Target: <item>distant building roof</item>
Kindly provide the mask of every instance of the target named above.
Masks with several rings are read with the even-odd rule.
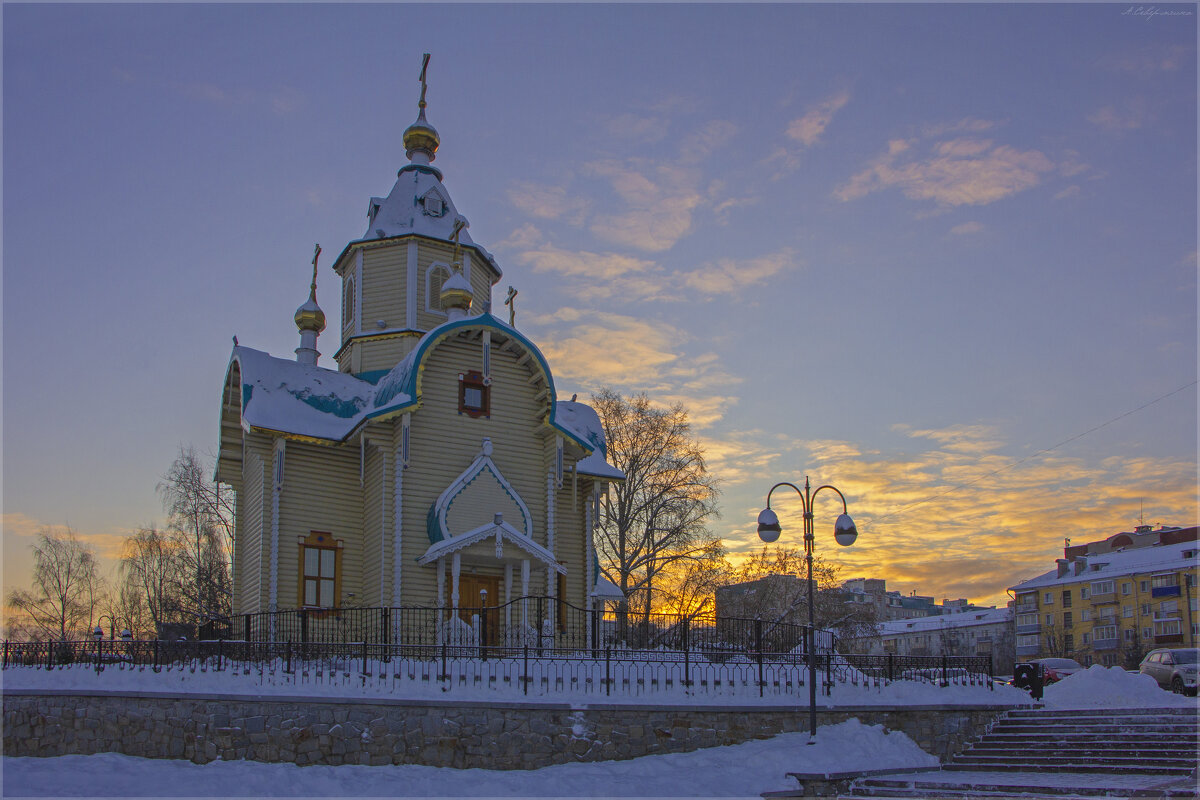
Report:
[[[1197,551],[1200,547],[1195,540],[1178,543],[1079,556],[1069,562],[1069,567],[1062,576],[1059,569],[1052,570],[1034,578],[1011,587],[1012,591],[1019,591],[1136,574],[1171,571],[1188,568],[1197,569]],[[1076,573],[1077,563],[1080,567]]]

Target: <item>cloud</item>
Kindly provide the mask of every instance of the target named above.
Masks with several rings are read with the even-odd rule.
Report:
[[[710,295],[729,294],[739,289],[762,284],[779,273],[798,268],[798,261],[793,251],[789,248],[785,248],[775,253],[756,258],[740,260],[722,259],[704,265],[686,275],[685,286],[701,293]]]
[[[595,214],[589,228],[598,238],[649,252],[661,252],[669,249],[690,231],[693,211],[704,199],[698,189],[699,173],[695,170],[669,164],[654,165],[640,158],[624,161],[609,160],[593,162],[584,166],[585,173],[608,181],[623,207],[621,211]]]
[[[1099,109],[1087,117],[1088,121],[1104,130],[1117,132],[1140,129],[1145,121],[1145,113],[1140,110],[1134,110],[1118,111],[1112,104]]]
[[[1099,61],[1100,65],[1110,70],[1146,77],[1162,72],[1174,72],[1180,70],[1188,61],[1192,49],[1182,45],[1167,45],[1155,44],[1140,49],[1110,54]]]
[[[935,138],[950,133],[977,133],[988,130],[996,126],[997,122],[970,117],[967,117],[957,121],[948,123],[938,123],[925,126],[922,130],[922,135],[927,138]]]
[[[586,198],[569,196],[564,186],[551,186],[530,182],[520,182],[507,191],[507,196],[514,206],[535,218],[551,220],[562,218],[574,225],[581,225],[590,205]]]
[[[843,578],[856,574],[886,578],[891,588],[1003,605],[1007,587],[1053,569],[1055,557],[1061,557],[1062,537],[1069,536],[1077,543],[1100,539],[1133,525],[1142,513],[1155,523],[1187,525],[1197,517],[1196,461],[1119,455],[1096,460],[1053,452],[1022,462],[1006,453],[1010,446],[993,426],[974,424],[922,430],[899,424],[895,429],[928,446],[904,453],[863,452],[857,443],[829,440],[806,443],[805,470],[844,491],[861,536],[852,548],[828,548],[822,554],[842,567]],[[729,551],[741,553],[758,546],[752,523],[757,508],[727,512]],[[799,545],[799,504],[779,503],[785,538]],[[818,538],[840,509],[835,497],[829,509],[817,504]],[[773,473],[778,460],[761,464],[760,472]],[[764,453],[787,453],[791,450],[769,449]]]
[[[950,230],[950,234],[955,235],[968,235],[980,233],[984,230],[984,226],[980,223],[976,221],[970,221],[955,226]]]
[[[1078,196],[1082,189],[1077,185],[1069,185],[1055,194],[1053,199],[1060,200]]]
[[[848,92],[842,91],[809,108],[804,115],[790,122],[786,130],[786,135],[791,139],[800,143],[806,148],[811,147],[817,143],[837,112],[849,102],[850,96]]]
[[[1007,145],[997,145],[991,140],[958,138],[932,144],[925,155],[918,155],[919,140],[894,140],[889,142],[887,150],[834,192],[834,196],[845,203],[875,192],[898,187],[908,199],[931,200],[943,207],[989,204],[1038,185],[1042,174],[1053,169],[1054,164],[1038,150],[1021,151]]]
[[[655,262],[615,253],[594,253],[586,251],[570,251],[543,244],[540,248],[522,252],[517,258],[518,263],[532,267],[535,272],[555,272],[566,276],[583,277],[593,281],[610,281],[631,272],[645,272],[655,267]]]
[[[697,130],[685,136],[680,143],[680,159],[683,163],[692,164],[701,162],[733,140],[738,131],[737,126],[731,122],[723,120],[712,120],[707,123]]]
[[[643,117],[628,113],[624,113],[609,119],[603,124],[610,137],[623,140],[641,142],[657,142],[664,138],[668,131],[668,125],[662,117],[654,116]]]

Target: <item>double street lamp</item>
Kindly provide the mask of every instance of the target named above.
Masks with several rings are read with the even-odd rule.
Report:
[[[804,546],[808,577],[808,632],[807,657],[809,668],[809,701],[810,737],[808,744],[815,744],[817,726],[816,719],[816,679],[813,562],[814,537],[813,522],[813,503],[817,494],[826,489],[836,492],[843,502],[843,513],[837,517],[834,527],[834,538],[840,546],[852,545],[857,537],[857,528],[847,512],[845,496],[833,485],[823,485],[812,490],[807,475],[803,492],[792,483],[784,482],[778,483],[768,492],[767,506],[758,516],[758,534],[761,540],[767,543],[773,543],[780,537],[781,529],[778,518],[770,506],[771,494],[777,489],[784,486],[792,488],[801,498],[803,505],[803,524]]]

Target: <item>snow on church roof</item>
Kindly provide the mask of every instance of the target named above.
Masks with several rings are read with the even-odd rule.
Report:
[[[235,346],[230,361],[239,363],[242,395],[242,420],[252,426],[287,433],[335,440],[343,437],[356,423],[367,407],[375,388],[371,384],[348,374],[272,356],[264,352],[243,346]]]
[[[520,342],[535,359],[544,372],[553,395],[553,379],[543,355],[530,340],[489,313],[446,322],[425,333],[415,349],[375,384],[345,373],[274,356],[236,344],[230,361],[239,363],[242,388],[242,420],[245,425],[291,434],[335,441],[344,440],[364,421],[400,410],[414,403],[418,392],[418,380],[424,358],[438,341],[460,328],[490,327]],[[612,480],[624,480],[624,473],[606,463],[604,432],[597,413],[587,405],[571,401],[553,401],[548,423],[590,452],[576,464],[580,474]]]

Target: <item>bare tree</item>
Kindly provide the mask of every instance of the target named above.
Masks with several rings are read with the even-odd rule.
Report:
[[[710,558],[717,539],[706,528],[707,521],[717,515],[715,479],[708,473],[701,450],[691,436],[686,409],[677,404],[667,409],[654,407],[644,393],[627,398],[606,388],[591,397],[604,426],[608,460],[627,475],[605,498],[597,544],[604,576],[617,585],[634,608],[647,615],[655,605],[655,588],[674,571],[685,569],[688,564]]]
[[[125,540],[120,570],[124,586],[133,587],[140,597],[151,626],[156,630],[164,623],[178,621],[180,610],[181,561],[178,556],[180,547],[177,541],[152,526],[140,529]]]
[[[72,637],[89,634],[102,588],[95,553],[91,546],[79,540],[74,530],[67,528],[60,532],[44,526],[37,535],[37,542],[32,546],[34,554],[33,584],[31,590],[14,590],[8,597],[9,605],[25,615],[30,629],[38,639],[65,641]]]
[[[233,519],[233,495],[209,477],[208,466],[192,447],[182,448],[158,488],[165,509],[169,515],[169,535],[178,546],[180,611],[187,622],[203,623],[230,614],[232,593],[231,566]]]
[[[765,545],[727,573],[723,583],[721,609],[722,616],[758,618],[773,623],[787,622],[806,625],[808,621],[808,594],[807,567],[804,554],[800,549]],[[813,565],[814,597],[813,617],[817,628],[832,631],[842,640],[848,642],[878,635],[878,612],[873,604],[848,602],[838,579],[838,567],[814,555]]]

